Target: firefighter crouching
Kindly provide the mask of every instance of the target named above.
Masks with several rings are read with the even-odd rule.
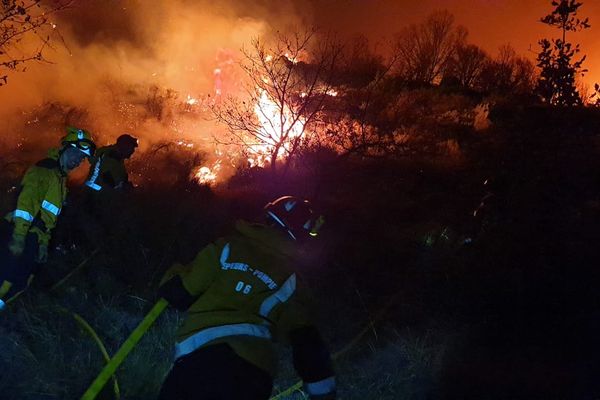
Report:
[[[306,241],[313,240],[323,222],[323,218],[314,214],[308,201],[286,195],[265,206],[265,224],[237,221],[235,233],[205,247],[189,265],[175,265],[167,272],[158,293],[179,310],[187,310],[187,316],[178,333],[174,365],[162,386],[160,400],[211,399],[268,399],[271,394],[276,361],[273,345],[273,339],[292,345],[294,366],[303,380],[305,389],[312,399],[335,399],[335,380],[329,351],[299,297],[299,282],[293,268],[301,247]]]
[[[30,282],[39,265],[47,261],[49,244],[52,230],[55,226],[67,194],[67,174],[81,164],[84,159],[93,155],[95,146],[88,131],[68,126],[66,135],[62,140],[62,148],[49,150],[48,157],[40,161],[27,170],[22,180],[15,210],[7,215],[2,223],[2,242],[8,241],[8,246],[2,245],[0,261],[0,309],[4,307],[6,301],[24,290]]]

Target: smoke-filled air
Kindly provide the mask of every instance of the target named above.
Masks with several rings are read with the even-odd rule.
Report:
[[[244,78],[239,70],[240,50],[249,46],[252,38],[269,37],[274,31],[302,25],[295,6],[290,3],[247,5],[233,2],[175,1],[89,1],[77,2],[51,1],[42,4],[47,10],[65,6],[49,16],[50,30],[46,25],[42,34],[49,35],[50,43],[43,51],[44,61],[31,63],[11,74],[0,92],[2,157],[11,157],[11,149],[19,148],[37,158],[46,147],[57,145],[66,125],[85,127],[93,134],[99,145],[108,143],[124,132],[133,134],[140,139],[140,150],[144,151],[158,143],[166,142],[204,152],[208,163],[216,150],[215,138],[222,134],[224,128],[214,123],[208,108],[224,96],[239,95],[239,81]],[[41,45],[37,35],[24,35],[18,46],[24,53],[36,51]]]

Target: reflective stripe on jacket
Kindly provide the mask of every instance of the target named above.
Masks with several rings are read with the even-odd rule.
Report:
[[[55,226],[67,195],[66,176],[62,173],[58,161],[59,154],[57,149],[53,149],[48,152],[48,157],[28,169],[21,182],[21,190],[18,197],[16,209],[6,217],[14,224],[14,233],[25,236],[29,231],[37,233],[39,243],[48,244],[51,236],[51,231]]]
[[[292,267],[296,254],[294,245],[285,234],[271,227],[239,221],[236,225],[236,233],[207,246],[197,254],[196,258],[188,265],[176,265],[169,270],[163,279],[163,284],[175,277],[180,278],[182,286],[190,299],[187,317],[178,332],[177,353],[190,353],[190,337],[196,349],[208,343],[227,342],[242,357],[273,374],[275,360],[270,337],[289,342],[288,334],[295,329],[312,325],[306,308],[301,304],[297,291],[297,279]],[[168,301],[169,294],[164,294]]]
[[[124,160],[119,157],[114,146],[105,146],[97,150],[94,157],[91,161],[91,166],[89,175],[85,185],[96,191],[104,189],[114,189],[119,187],[128,182],[128,175],[125,167]]]

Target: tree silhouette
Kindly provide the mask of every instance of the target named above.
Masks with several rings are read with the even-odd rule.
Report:
[[[582,67],[586,57],[585,55],[576,61],[575,57],[580,51],[579,44],[568,43],[566,38],[567,32],[574,32],[590,28],[588,17],[582,20],[577,17],[578,9],[584,4],[575,0],[563,0],[559,1],[553,0],[551,4],[554,8],[551,13],[540,19],[542,23],[558,28],[562,31],[562,37],[555,39],[543,39],[539,41],[541,49],[537,57],[537,65],[541,70],[538,82],[537,91],[543,102],[561,106],[574,106],[582,104],[582,98],[576,87],[576,78],[578,74],[583,75],[587,70]]]
[[[493,93],[503,95],[529,95],[533,93],[536,85],[535,68],[534,64],[528,59],[517,55],[513,47],[506,43],[500,47],[497,55],[492,59],[488,59],[483,67],[475,86],[479,90],[486,93]]]
[[[53,13],[67,8],[74,2],[70,0],[62,0],[53,2],[51,6],[44,5],[41,0],[1,0],[0,5],[0,86],[7,84],[9,71],[24,71],[28,63],[34,61],[46,61],[43,54],[44,50],[51,45],[51,36],[57,26],[50,19]]]
[[[589,104],[595,107],[600,107],[600,84],[596,83],[594,85],[594,89],[592,93],[589,98]]]
[[[473,88],[477,82],[488,61],[488,56],[482,49],[475,45],[463,43],[457,46],[453,56],[449,61],[445,79],[453,79],[459,85],[466,88]]]
[[[450,62],[458,46],[464,44],[467,34],[466,29],[460,26],[456,27],[454,23],[454,16],[447,11],[438,11],[430,15],[423,23],[406,27],[396,37],[394,50],[398,59],[397,74],[406,80],[424,84],[431,84],[441,81]]]

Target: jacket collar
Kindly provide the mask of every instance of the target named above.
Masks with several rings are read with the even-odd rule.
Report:
[[[41,167],[46,169],[55,170],[59,173],[64,177],[67,174],[62,169],[60,163],[60,157],[61,151],[55,148],[51,148],[47,153],[47,157],[41,160],[35,164],[37,167]]]
[[[59,159],[60,154],[60,150],[57,148],[52,148],[48,150],[47,155],[48,158],[58,161]]]
[[[290,257],[297,256],[298,252],[294,242],[291,239],[278,229],[262,224],[252,223],[242,220],[238,220],[236,223],[236,230],[244,236],[259,242],[264,246],[271,249],[273,252],[280,253]]]
[[[54,160],[55,160],[59,171],[62,177],[66,177],[67,176],[67,172],[63,170],[60,160],[61,150],[57,148],[52,148],[48,150],[47,154],[47,158]]]

